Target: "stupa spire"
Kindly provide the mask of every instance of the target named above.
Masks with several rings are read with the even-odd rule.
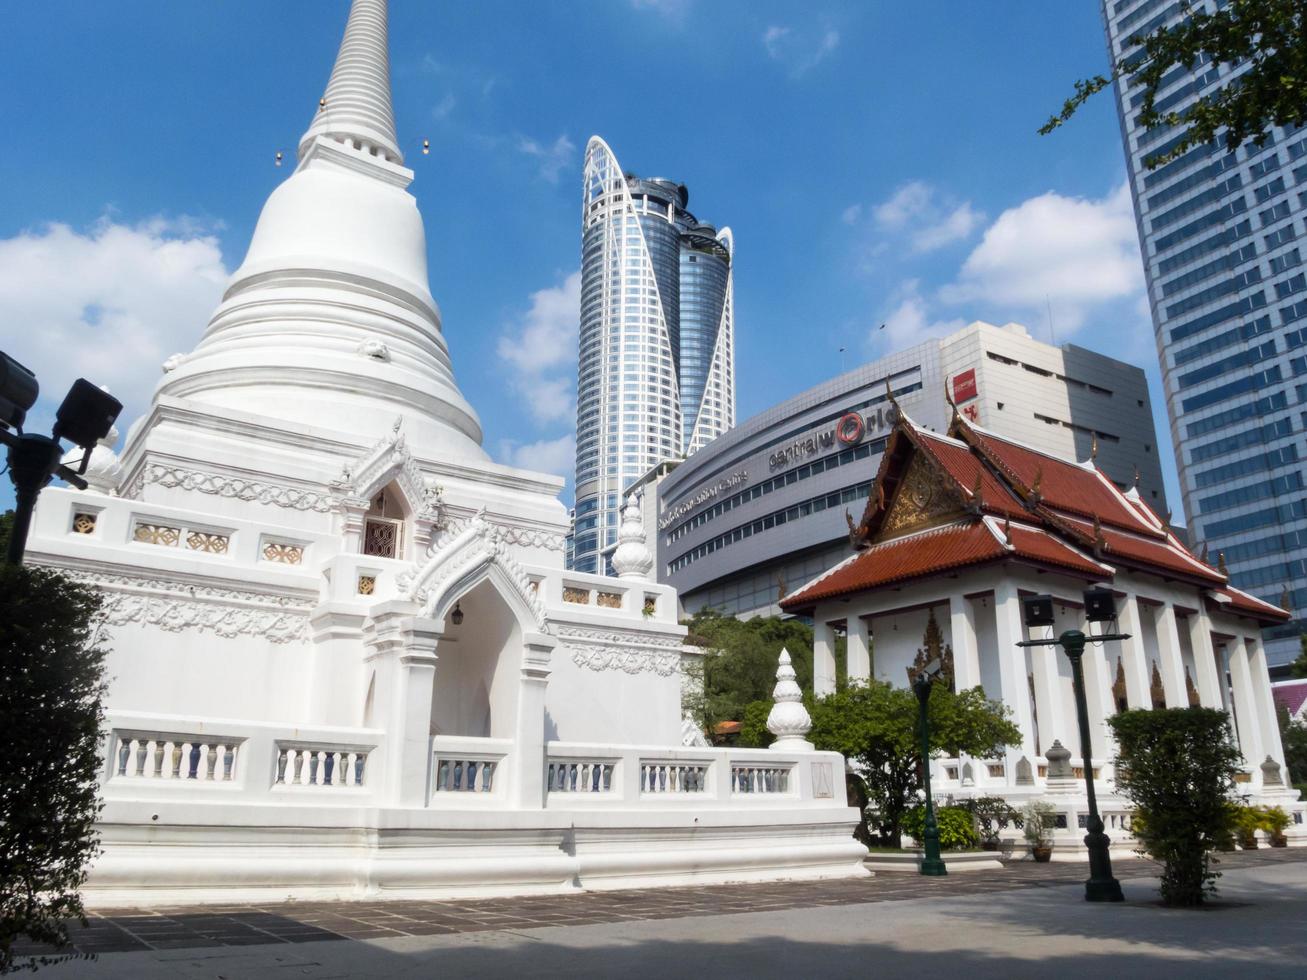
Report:
[[[355,141],[376,149],[377,153],[393,163],[403,164],[397,137],[392,106],[388,55],[387,0],[353,0],[343,39],[327,86],[312,123],[300,142],[298,153],[301,160],[319,135],[342,141]]]

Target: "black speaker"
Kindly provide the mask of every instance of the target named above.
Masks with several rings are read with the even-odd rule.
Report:
[[[1028,627],[1051,626],[1055,623],[1053,600],[1050,595],[1024,596],[1021,601],[1024,624]]]
[[[1087,622],[1113,622],[1117,617],[1114,594],[1111,589],[1100,587],[1095,587],[1084,592],[1085,614]]]

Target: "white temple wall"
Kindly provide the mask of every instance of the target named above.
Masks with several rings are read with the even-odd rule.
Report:
[[[871,621],[871,635],[874,652],[874,676],[877,680],[889,682],[896,687],[907,686],[907,670],[915,661],[928,622],[929,610],[924,608],[906,612],[874,617]],[[942,630],[949,628],[945,608],[935,613]]]
[[[437,661],[433,686],[432,729],[435,734],[498,738],[512,738],[514,731],[521,664],[522,633],[511,612],[488,581],[484,581],[458,600],[465,620],[457,626],[447,618],[436,651]]]
[[[630,673],[618,666],[597,667],[603,660],[592,647],[572,647],[565,637],[554,651],[551,674],[546,693],[546,739],[553,740],[629,745],[680,745],[680,731],[682,682],[679,651],[666,654],[667,662],[675,667],[664,675],[647,660]]]
[[[981,685],[987,696],[991,698],[997,697],[1001,688],[1000,684],[998,651],[997,647],[995,610],[992,596],[986,596],[974,601],[977,647],[979,660]]]

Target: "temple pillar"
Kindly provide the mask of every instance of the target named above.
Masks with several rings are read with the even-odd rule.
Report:
[[[1200,704],[1204,707],[1219,709],[1224,707],[1221,692],[1220,674],[1215,651],[1211,637],[1211,622],[1205,611],[1200,609],[1188,617],[1188,622],[1195,669],[1194,682],[1199,694]]]
[[[847,628],[847,675],[849,683],[858,682],[866,683],[870,681],[871,666],[869,622],[864,618],[857,616],[849,616]]]
[[[836,689],[836,669],[834,649],[834,632],[830,624],[821,619],[814,618],[814,643],[813,684],[815,697],[821,697],[834,693]]]
[[[1066,724],[1060,688],[1057,659],[1061,647],[1053,646],[1029,647],[1038,733],[1037,754],[1049,749],[1055,739],[1066,744],[1073,734]]]
[[[1228,653],[1233,707],[1240,750],[1245,762],[1245,767],[1254,774],[1254,780],[1260,774],[1259,765],[1264,757],[1253,676],[1250,664],[1249,650],[1243,637],[1237,637],[1228,644]]]
[[[1022,739],[1020,745],[1008,749],[1009,781],[1015,777],[1011,769],[1021,754],[1034,759],[1033,723],[1025,662],[1025,649],[1015,645],[1026,638],[1023,625],[1018,591],[1014,583],[1004,578],[997,583],[995,590],[996,645],[999,664],[1001,699],[1013,709],[1013,720],[1021,732]]]
[[[435,651],[442,633],[440,622],[416,615],[417,606],[411,602],[393,601],[378,604],[364,630],[366,659],[376,672],[373,712],[376,726],[384,730],[383,748],[384,796],[392,806],[421,807],[427,805],[430,776],[432,698],[437,658]]]
[[[1166,704],[1170,708],[1181,708],[1190,706],[1185,678],[1184,666],[1174,606],[1168,602],[1161,607],[1156,617],[1159,667]]]
[[[1110,663],[1104,643],[1086,643],[1082,661],[1082,667],[1090,726],[1091,756],[1104,762],[1109,761],[1115,753],[1114,742],[1109,723],[1110,718],[1117,712],[1113,690],[1114,668]],[[1089,624],[1086,620],[1078,628],[1089,636]]]
[[[964,595],[956,594],[949,597],[950,622],[950,642],[953,653],[955,689],[959,692],[981,685],[974,610],[970,601]]]
[[[1253,686],[1253,700],[1256,707],[1262,751],[1260,758],[1254,761],[1258,766],[1268,755],[1279,764],[1283,774],[1286,762],[1283,750],[1262,639],[1260,634],[1246,641],[1249,652],[1250,679]]]
[[[1119,624],[1121,632],[1129,634],[1130,638],[1119,642],[1119,651],[1125,675],[1127,702],[1130,708],[1152,708],[1151,687],[1151,675],[1147,653],[1142,633],[1143,623],[1140,606],[1137,597],[1131,593],[1126,593],[1119,612]]]
[[[510,803],[516,809],[542,809],[545,804],[545,710],[547,685],[551,669],[552,653],[557,640],[543,633],[529,633],[524,637],[512,756]]]

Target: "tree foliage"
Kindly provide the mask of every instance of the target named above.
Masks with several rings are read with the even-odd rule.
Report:
[[[918,800],[923,790],[918,726],[919,704],[913,691],[877,681],[852,686],[815,701],[811,709],[814,725],[809,737],[819,749],[840,752],[859,766],[866,788],[870,808],[885,843],[898,847],[905,811]],[[988,700],[980,687],[953,694],[945,685],[935,685],[928,706],[932,754],[956,756],[959,752],[987,758],[1020,741],[1020,732],[1009,719],[1009,710],[999,702]]]
[[[1232,738],[1227,713],[1216,709],[1191,707],[1167,709],[1136,709],[1118,713],[1109,720],[1118,744],[1115,781],[1118,791],[1133,804],[1140,819],[1133,828],[1145,850],[1162,863],[1161,892],[1164,904],[1188,907],[1201,905],[1214,892],[1218,873],[1211,868],[1211,851],[1228,843],[1233,830],[1235,775],[1242,760]]]
[[[14,520],[14,512],[12,509],[0,513],[0,561],[3,561],[8,551],[9,542]]]
[[[1123,46],[1122,56],[1113,64],[1110,76],[1100,75],[1074,82],[1074,93],[1038,132],[1046,135],[1068,121],[1087,100],[1117,79],[1142,86],[1138,122],[1144,128],[1167,126],[1179,129],[1178,138],[1144,160],[1151,170],[1195,147],[1213,142],[1222,130],[1225,147],[1232,152],[1247,141],[1263,146],[1272,125],[1301,126],[1307,123],[1307,9],[1302,0],[1233,0],[1214,13],[1191,9],[1180,23],[1131,36]],[[1183,108],[1159,107],[1157,97],[1175,67],[1196,72],[1200,67],[1239,66],[1249,65],[1236,79]]]
[[[1288,772],[1284,776],[1286,784],[1293,784],[1302,788],[1307,786],[1307,722],[1292,719],[1287,709],[1281,706],[1277,711],[1277,719]]]
[[[935,808],[941,850],[947,851],[974,850],[979,840],[971,811],[961,806],[944,806]],[[908,809],[904,815],[902,829],[919,844],[924,840],[925,822],[925,804],[919,804]]]
[[[744,709],[741,719],[742,723],[737,743],[739,747],[758,748],[767,748],[776,738],[766,726],[767,719],[774,705],[773,700],[750,702]]]
[[[1301,653],[1290,666],[1290,676],[1299,679],[1307,678],[1307,633],[1300,635],[1300,641]]]
[[[6,748],[0,771],[0,973],[13,968],[12,945],[21,936],[58,946],[67,942],[66,920],[84,917],[78,890],[85,879],[87,863],[98,852],[93,826],[99,810],[96,788],[102,709],[104,656],[95,633],[100,600],[96,593],[50,570],[0,565],[0,713]]]
[[[790,654],[799,687],[811,692],[813,672],[813,633],[811,627],[797,620],[783,620],[778,617],[759,617],[743,621],[705,609],[686,622],[692,640],[709,649],[702,663],[702,695],[687,702],[686,708],[707,731],[721,721],[743,721],[746,709],[751,703],[766,701],[770,707],[780,652],[784,647]],[[841,643],[836,643],[837,679],[841,663]]]

